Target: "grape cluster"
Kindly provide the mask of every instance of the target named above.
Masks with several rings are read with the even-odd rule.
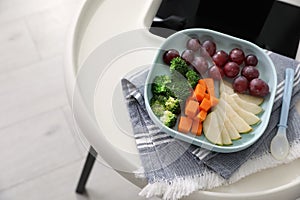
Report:
[[[257,67],[258,59],[255,54],[251,54],[245,55],[244,51],[240,48],[234,48],[229,51],[228,55],[224,50],[217,51],[212,57],[217,67],[219,67],[221,71],[223,70],[225,76],[232,79],[232,85],[235,91],[239,93],[245,93],[249,92],[251,95],[256,96],[265,97],[269,92],[269,87],[267,83],[263,80],[259,78],[260,73]]]
[[[216,80],[220,80],[225,77],[232,79],[232,85],[234,90],[239,93],[248,93],[254,96],[258,96],[263,97],[269,94],[269,87],[267,83],[263,80],[259,78],[260,74],[259,70],[257,67],[258,63],[258,59],[256,55],[252,54],[248,54],[246,55],[243,49],[237,47],[232,49],[228,53],[224,50],[220,49],[218,51],[216,43],[212,40],[205,40],[201,42],[197,37],[191,37],[186,43],[186,49],[180,54],[178,50],[172,49],[167,50],[163,55],[163,59],[166,64],[169,64],[172,59],[176,57],[181,57],[191,66],[198,72],[202,75],[206,74],[212,78]],[[200,52],[203,48],[212,59],[215,65],[210,66],[206,59],[200,55],[199,50]]]

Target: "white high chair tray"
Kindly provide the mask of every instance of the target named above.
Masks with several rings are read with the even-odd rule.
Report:
[[[115,0],[87,0],[82,6],[76,17],[70,30],[69,41],[67,47],[65,61],[65,74],[67,90],[71,104],[72,103],[73,91],[77,74],[81,66],[87,66],[92,65],[98,62],[99,70],[102,76],[95,91],[95,99],[98,103],[95,106],[95,113],[98,124],[100,128],[96,131],[84,112],[79,117],[84,124],[81,127],[83,133],[89,144],[87,145],[92,145],[105,161],[118,171],[124,177],[134,184],[143,187],[145,183],[135,178],[133,174],[123,173],[124,172],[131,172],[139,168],[140,163],[131,128],[125,104],[122,102],[123,96],[119,83],[121,78],[132,70],[137,70],[137,66],[143,67],[151,62],[156,52],[155,48],[159,46],[164,39],[148,32],[146,27],[149,27],[159,7],[161,0],[129,0],[125,1]],[[277,199],[294,200],[300,196],[300,160],[298,159],[292,163],[265,170],[247,177],[236,183],[227,186],[219,187],[209,191],[202,191],[196,192],[185,199],[225,200],[226,199],[256,199],[269,200]],[[97,60],[102,47],[98,47],[111,38],[127,31],[140,29],[141,37],[136,40],[149,45],[149,50],[131,52],[122,56],[108,66],[101,66],[101,61]],[[119,105],[118,110],[118,115],[115,115],[114,106],[115,104]],[[137,58],[134,65],[128,62],[133,58]],[[100,84],[103,80],[107,84]]]

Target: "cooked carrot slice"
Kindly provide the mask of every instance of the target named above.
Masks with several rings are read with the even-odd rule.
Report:
[[[202,79],[201,78],[198,82],[198,84],[202,85],[206,90],[207,87],[206,82]]]
[[[204,98],[200,104],[199,109],[200,107],[200,110],[208,111],[211,107],[211,101],[209,99],[205,98]]]
[[[206,93],[204,94],[204,98],[210,99],[210,94]]]
[[[193,121],[191,118],[185,116],[181,116],[179,122],[178,127],[178,131],[184,133],[188,133],[190,131]]]
[[[199,110],[199,104],[198,102],[193,100],[189,100],[186,104],[185,111],[185,115],[191,118],[192,118],[196,115]]]
[[[191,133],[192,133],[198,136],[201,136],[202,132],[202,126],[203,128],[202,122],[198,121],[200,120],[194,119],[192,124]]]
[[[206,119],[207,113],[208,112],[204,110],[200,110],[200,111],[196,116],[194,119],[198,119],[201,123],[202,122]]]
[[[207,90],[210,96],[215,96],[215,95],[214,80],[211,78],[207,78],[203,79],[205,81],[207,88]]]
[[[206,87],[202,86],[204,85],[198,84],[197,84],[194,91],[194,94],[199,102],[203,100],[202,99],[204,98],[204,95],[206,91]]]

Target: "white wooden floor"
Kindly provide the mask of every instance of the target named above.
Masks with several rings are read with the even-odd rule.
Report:
[[[0,7],[0,126],[0,200],[7,200],[74,200],[105,199],[109,200],[124,199],[139,200],[138,193],[140,189],[132,185],[108,167],[97,162],[87,185],[88,196],[75,195],[75,188],[85,159],[86,151],[72,127],[71,111],[67,101],[63,76],[63,55],[66,35],[71,18],[83,0],[0,0]]]
[[[66,35],[71,18],[83,0],[0,0],[0,7],[0,68],[0,200],[74,200],[103,199],[107,200],[124,199],[137,200],[142,198],[137,195],[140,189],[130,184],[108,167],[97,162],[87,185],[88,196],[76,195],[74,191],[85,158],[86,152],[74,131],[71,121],[72,114],[67,101],[63,77],[63,54]]]

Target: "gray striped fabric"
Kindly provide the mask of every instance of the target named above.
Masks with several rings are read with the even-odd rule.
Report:
[[[289,124],[287,132],[290,143],[294,143],[300,140],[300,118],[298,113],[295,108],[295,104],[300,98],[300,64],[294,60],[288,58],[274,53],[270,53],[270,57],[275,64],[278,75],[278,84],[277,88],[276,101],[273,106],[273,110],[268,127],[260,140],[250,147],[242,151],[228,154],[217,153],[211,152],[175,139],[160,130],[152,121],[147,113],[143,98],[143,86],[147,76],[148,70],[144,70],[136,74],[125,77],[121,81],[135,137],[137,146],[144,170],[144,175],[150,184],[161,181],[169,182],[171,184],[173,179],[177,178],[194,177],[198,177],[205,173],[215,173],[224,179],[228,179],[248,160],[269,151],[270,140],[274,136],[279,119],[281,100],[283,90],[284,72],[286,67],[295,68],[295,78],[291,108],[289,116]]]

